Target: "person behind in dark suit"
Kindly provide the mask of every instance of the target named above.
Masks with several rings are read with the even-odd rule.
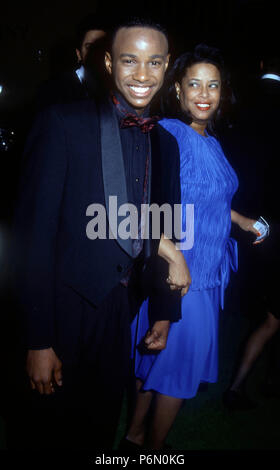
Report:
[[[77,27],[75,43],[75,55],[77,59],[78,67],[74,70],[66,72],[60,76],[51,79],[42,84],[38,92],[36,103],[36,109],[41,109],[46,106],[50,105],[70,102],[83,99],[94,98],[105,92],[105,83],[106,79],[104,71],[104,56],[106,48],[108,48],[108,31],[110,27],[109,23],[104,16],[96,14],[90,14],[83,18]]]
[[[26,145],[25,161],[15,218],[16,254],[18,263],[17,291],[24,334],[24,346],[27,353],[27,371],[32,389],[34,412],[32,419],[28,408],[28,421],[32,434],[27,433],[30,448],[108,448],[112,446],[130,365],[130,321],[145,296],[150,295],[152,321],[145,343],[148,349],[162,350],[165,346],[170,322],[180,320],[180,299],[188,290],[190,276],[183,256],[171,240],[163,236],[164,228],[157,226],[159,235],[152,237],[153,223],[145,240],[139,235],[132,237],[127,225],[132,224],[132,214],[139,213],[141,204],[180,204],[179,153],[176,141],[167,131],[157,125],[155,117],[149,118],[149,104],[162,86],[169,59],[167,35],[160,26],[149,21],[136,19],[118,26],[112,38],[112,49],[106,52],[106,67],[112,79],[112,95],[97,106],[93,99],[47,108],[37,116]],[[161,259],[165,266],[156,269],[158,282],[152,283],[155,273],[150,261]],[[119,224],[115,228],[114,216]],[[121,212],[126,218],[120,220]]]
[[[260,245],[252,246],[250,250],[240,241],[240,270],[242,274],[242,305],[252,316],[258,319],[257,327],[251,332],[243,349],[241,358],[238,362],[229,387],[224,394],[224,405],[231,409],[249,409],[257,406],[248,396],[246,392],[246,383],[253,366],[268,343],[270,343],[267,374],[263,389],[264,394],[268,395],[279,394],[279,383],[276,379],[279,374],[279,336],[275,334],[279,331],[280,323],[279,286],[279,245],[280,225],[278,203],[276,194],[278,183],[278,131],[280,96],[280,64],[278,50],[274,54],[272,48],[269,53],[264,54],[260,62],[260,72],[258,78],[249,84],[248,102],[241,110],[236,126],[235,135],[239,147],[234,149],[234,160],[239,173],[240,189],[236,203],[244,210],[252,215],[261,214],[270,223],[270,236]]]

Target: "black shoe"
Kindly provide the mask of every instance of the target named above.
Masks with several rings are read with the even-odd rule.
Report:
[[[223,403],[226,408],[233,411],[236,410],[251,410],[256,408],[257,404],[253,401],[245,394],[238,391],[230,390],[226,390],[223,395]]]
[[[142,451],[143,450],[143,446],[140,445],[129,440],[125,437],[120,441],[120,442],[118,446],[118,450],[125,451],[129,453],[138,453]]]
[[[174,454],[174,449],[168,444],[165,443],[162,448],[158,449],[152,449],[148,446],[144,448],[142,448],[142,452],[143,450],[143,449],[147,452],[151,452],[157,454],[162,454],[162,453],[166,454],[170,452],[173,452]]]
[[[167,450],[172,450],[172,446],[166,443],[165,443],[163,447],[163,449],[169,451]]]

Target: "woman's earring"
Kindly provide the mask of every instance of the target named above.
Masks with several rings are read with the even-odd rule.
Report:
[[[178,101],[180,99],[179,95],[179,91],[177,89],[176,92],[177,90],[176,97]]]

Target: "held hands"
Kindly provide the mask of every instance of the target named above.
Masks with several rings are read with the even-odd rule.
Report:
[[[168,277],[166,281],[170,286],[170,290],[181,290],[181,296],[184,296],[188,291],[189,287],[191,283],[191,278],[189,270],[184,257],[181,251],[177,250],[173,242],[162,235],[160,241],[158,255],[167,261],[169,266],[169,272]]]
[[[62,386],[62,363],[57,356],[52,348],[40,350],[29,350],[27,356],[27,361],[26,365],[27,373],[29,377],[32,390],[37,390],[41,394],[45,394],[49,395],[55,392],[53,385]]]
[[[160,351],[164,349],[166,346],[167,339],[169,330],[170,323],[171,322],[163,320],[165,321],[156,321],[153,326],[152,329],[147,332],[144,341],[144,343],[147,349],[150,350]]]
[[[170,286],[170,290],[181,290],[181,296],[183,297],[188,291],[191,284],[191,276],[187,265],[184,257],[181,251],[176,251],[176,253],[173,260],[169,262],[169,273],[168,277],[166,281]]]

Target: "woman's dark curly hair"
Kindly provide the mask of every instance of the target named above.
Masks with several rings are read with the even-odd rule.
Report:
[[[199,44],[195,46],[194,50],[183,54],[174,62],[173,66],[167,74],[162,101],[162,112],[165,117],[179,119],[188,124],[191,124],[192,120],[190,113],[182,110],[179,101],[176,96],[175,82],[181,84],[188,68],[198,63],[207,63],[215,65],[221,74],[221,98],[219,106],[214,115],[208,123],[207,129],[213,133],[215,128],[215,124],[228,109],[234,102],[234,97],[230,85],[229,75],[225,68],[224,61],[219,50],[216,48],[203,44]]]

